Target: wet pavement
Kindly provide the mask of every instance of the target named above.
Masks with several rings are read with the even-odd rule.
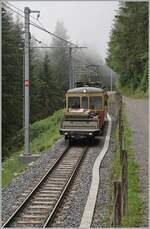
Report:
[[[131,129],[132,135],[132,146],[134,150],[135,154],[135,160],[137,161],[139,168],[139,173],[141,192],[141,196],[144,203],[144,207],[143,220],[142,226],[148,227],[148,129],[149,125],[148,118],[148,100],[144,99],[132,99],[124,97],[123,100],[126,104],[125,108],[127,112],[129,127]]]

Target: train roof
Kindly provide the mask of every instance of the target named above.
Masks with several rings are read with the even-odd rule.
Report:
[[[85,93],[85,89],[87,93],[101,93],[105,91],[105,90],[101,88],[91,87],[79,87],[77,88],[70,89],[66,92],[69,93]]]

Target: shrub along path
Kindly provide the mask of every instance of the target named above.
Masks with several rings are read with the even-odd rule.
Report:
[[[125,107],[127,114],[128,118],[129,128],[131,129],[132,137],[132,142],[131,144],[135,153],[135,160],[136,160],[139,167],[138,172],[139,170],[139,175],[141,190],[141,196],[144,203],[144,211],[142,216],[143,222],[142,221],[142,226],[148,227],[148,125],[149,127],[148,120],[148,100],[138,99],[132,99],[125,97],[123,99],[125,103]]]

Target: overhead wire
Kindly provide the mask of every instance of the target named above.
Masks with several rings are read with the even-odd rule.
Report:
[[[5,2],[7,1],[3,2],[5,1],[2,2],[4,6],[5,6],[9,9],[13,11],[15,13],[24,18],[24,17],[25,16],[20,13],[16,11],[9,6],[7,6]],[[22,12],[23,12],[23,11],[16,7],[15,6],[16,9]]]
[[[67,40],[47,30],[39,20],[31,15],[31,19],[32,18],[42,25],[40,26],[34,22],[30,20],[30,25],[47,33],[50,35],[51,35],[57,38],[58,39],[62,40],[66,43],[71,45],[75,45],[73,46],[78,47],[78,45],[74,44],[74,43]],[[21,14],[21,13],[23,13],[24,15],[24,11],[15,6],[9,2],[5,0],[3,2],[3,3],[5,6],[17,14],[24,18],[25,18],[25,16]],[[81,48],[80,50],[82,54],[82,57],[83,55],[85,60],[89,65],[89,61],[88,63],[87,58],[83,52],[83,51]],[[11,7],[15,8],[17,10],[12,9]],[[83,62],[83,61],[80,60],[80,62],[84,63]],[[20,11],[21,12],[20,14],[18,11]],[[44,46],[48,47],[47,45]],[[45,44],[42,42],[41,42],[41,43]],[[84,65],[86,65],[85,62]]]
[[[64,41],[64,42],[74,46],[77,47],[79,47],[77,45],[72,42],[69,41],[51,32],[46,29],[45,28],[38,25],[32,21],[30,21],[30,25],[32,25],[32,26],[37,28],[49,34],[50,35],[51,35],[59,39]],[[25,18],[25,16],[11,8],[10,6],[6,5],[7,4],[3,2],[4,5],[11,10],[22,17]]]
[[[94,65],[90,63],[85,54],[83,50],[80,50],[82,55],[83,56],[85,61],[86,61],[87,65],[86,68],[87,66],[89,77],[90,80],[92,75],[97,77],[97,78],[98,81],[98,76],[97,76],[98,74],[98,66],[97,69],[94,69],[90,67],[90,65]]]
[[[3,0],[3,2],[5,2],[10,6],[16,9],[22,13],[24,14],[24,11],[17,7],[12,4],[6,0]],[[39,19],[31,15],[30,16],[30,17],[37,21],[42,27],[44,30],[45,28],[45,26],[41,23],[43,22],[39,21]],[[23,17],[25,16],[23,15],[22,15]],[[45,46],[47,46],[46,44]],[[17,13],[17,12],[16,11],[16,13]]]
[[[24,11],[17,7],[12,4],[6,0],[3,0],[3,2],[5,2],[10,6],[14,8],[23,13],[24,13]],[[37,21],[38,21],[39,25],[40,23],[42,27],[45,28],[43,24],[41,24],[43,23],[39,21],[39,19],[31,15],[30,16],[30,17]]]
[[[86,66],[86,62],[84,58],[83,60],[83,55],[81,55],[81,51],[79,54],[78,52],[78,56],[76,52],[75,54],[76,56],[74,58],[74,63],[75,61],[74,68],[74,73],[76,81],[76,82],[78,81],[82,81],[82,77],[86,77],[85,76],[86,71],[87,73],[88,74]]]
[[[13,12],[24,18],[25,18],[25,16],[13,9],[9,6],[7,5],[3,2],[4,5]],[[41,41],[39,43],[39,39],[38,41],[35,37],[33,37],[35,41],[37,41],[39,44],[41,42],[44,46],[48,48],[47,44],[45,44],[45,43]],[[16,7],[15,8],[24,13],[23,11]],[[33,25],[34,27],[34,24]],[[38,46],[37,45],[37,47],[38,47]],[[68,45],[68,47],[69,47],[69,46]],[[31,46],[31,48],[32,48],[32,47]],[[42,48],[42,47],[41,46],[41,48]]]
[[[22,17],[23,17],[25,16],[20,13],[16,11],[9,6],[6,5],[6,3],[2,2],[3,5],[7,7],[7,8],[11,10],[15,13],[21,16]]]

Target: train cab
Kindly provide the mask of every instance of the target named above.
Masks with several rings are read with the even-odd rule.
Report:
[[[72,138],[83,136],[94,138],[96,136],[101,134],[105,123],[106,118],[107,106],[107,98],[108,98],[107,94],[105,90],[101,88],[89,87],[78,87],[80,88],[76,88],[68,90],[66,94],[66,106],[63,118],[62,118],[60,126],[60,134],[66,135],[65,136],[65,138],[70,140]]]

